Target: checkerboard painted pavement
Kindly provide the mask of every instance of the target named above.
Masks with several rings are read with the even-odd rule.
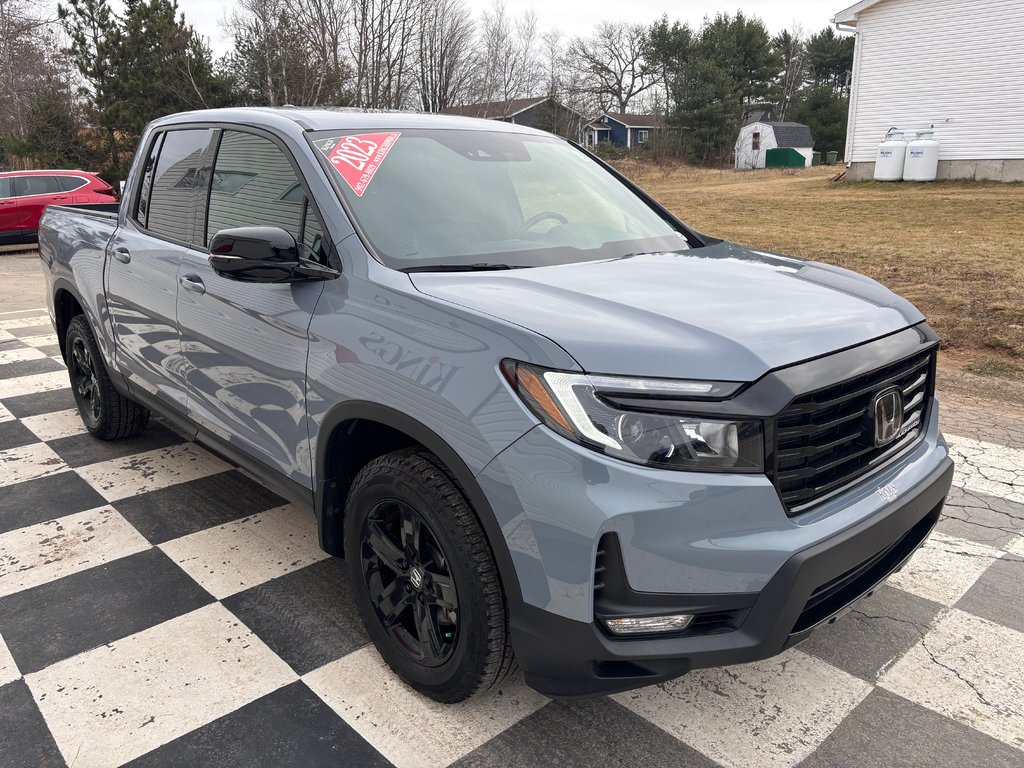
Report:
[[[985,434],[947,438],[960,459],[955,487],[940,528],[904,570],[839,621],[778,658],[739,667],[699,671],[664,685],[585,702],[558,704],[533,693],[517,677],[485,697],[455,706],[440,706],[410,692],[387,670],[369,642],[352,603],[342,564],[318,551],[313,520],[158,420],[138,438],[103,444],[86,434],[76,414],[55,337],[43,311],[0,314],[0,766],[326,765],[471,766],[569,765],[722,766],[982,766],[1024,766],[1024,460],[1023,423],[1002,424],[1003,443],[987,442]]]

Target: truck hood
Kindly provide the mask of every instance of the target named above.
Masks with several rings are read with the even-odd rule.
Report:
[[[675,253],[644,254],[615,260],[494,272],[409,274],[418,291],[530,329],[558,343],[589,373],[752,382],[768,371],[847,348],[900,330],[925,319],[914,306],[869,278],[833,266],[756,251],[726,242]]]

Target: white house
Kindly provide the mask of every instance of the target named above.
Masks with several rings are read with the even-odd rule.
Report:
[[[854,180],[872,178],[877,146],[888,129],[895,126],[913,136],[913,130],[933,126],[940,145],[939,178],[1024,181],[1024,0],[863,0],[837,14],[833,20],[840,28],[855,31],[856,40],[846,152],[847,178]]]
[[[746,170],[765,167],[767,150],[778,148],[792,148],[805,157],[805,168],[812,164],[813,150],[813,139],[809,126],[793,122],[773,122],[755,121],[741,128],[735,147],[735,169]]]

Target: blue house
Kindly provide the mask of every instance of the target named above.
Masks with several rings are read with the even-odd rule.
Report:
[[[580,114],[550,97],[539,97],[486,102],[451,107],[443,110],[444,114],[490,119],[522,125],[548,131],[576,141],[580,140],[585,119]]]
[[[604,113],[584,127],[584,142],[586,146],[595,146],[601,142],[609,142],[615,146],[627,148],[637,147],[649,142],[654,134],[663,128],[664,122],[659,116],[650,114],[636,114]]]

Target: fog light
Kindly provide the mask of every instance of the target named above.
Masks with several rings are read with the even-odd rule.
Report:
[[[654,633],[677,632],[684,630],[689,626],[693,619],[693,615],[682,614],[650,617],[635,617],[606,619],[605,623],[611,632],[618,635],[628,635]]]

